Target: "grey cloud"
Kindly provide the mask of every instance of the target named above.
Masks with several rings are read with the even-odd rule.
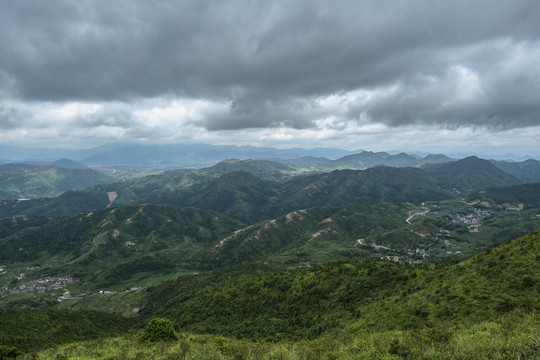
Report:
[[[350,105],[348,116],[359,119],[363,114],[369,119],[386,123],[392,126],[412,124],[431,124],[451,128],[462,126],[476,126],[488,129],[499,130],[540,125],[540,68],[537,64],[540,51],[533,49],[522,54],[514,54],[516,46],[512,43],[498,48],[482,46],[460,59],[463,65],[456,64],[453,71],[451,66],[433,73],[420,74],[415,73],[399,82],[395,89],[378,95],[368,102]],[[489,57],[497,57],[487,62],[479,54],[490,51]],[[459,67],[469,74],[460,79]]]
[[[299,129],[312,127],[317,110],[308,106],[311,98],[361,89],[376,91],[398,84],[399,90],[368,103],[350,107],[348,115],[352,119],[361,114],[367,114],[369,119],[390,124],[431,123],[453,126],[477,124],[484,126],[521,126],[539,123],[538,99],[526,95],[538,90],[540,60],[527,69],[516,66],[501,77],[494,66],[504,66],[500,59],[501,51],[511,51],[522,44],[537,44],[540,36],[540,5],[537,1],[491,0],[434,2],[427,0],[414,0],[401,2],[361,1],[208,1],[58,1],[28,3],[14,1],[3,3],[0,15],[0,44],[4,50],[0,55],[0,72],[13,79],[16,90],[12,95],[24,100],[69,101],[123,101],[127,103],[163,95],[206,99],[231,103],[230,112],[209,115],[195,124],[211,130],[285,126]],[[450,66],[463,63],[481,75],[486,92],[476,103],[440,106],[455,90],[445,84]],[[93,115],[81,120],[83,125],[114,124],[127,127],[130,120],[120,109],[117,113]],[[505,39],[509,44],[503,50],[491,45]],[[422,82],[427,77],[439,80],[435,85]],[[472,51],[477,45],[484,51]]]
[[[24,125],[25,121],[32,116],[28,113],[7,105],[0,104],[0,129],[7,130],[11,130],[19,128]]]
[[[100,110],[84,116],[79,116],[72,121],[73,126],[88,128],[103,126],[127,128],[137,125],[132,115],[133,109],[127,105],[111,104],[105,104]]]
[[[272,101],[261,97],[241,97],[232,101],[228,110],[219,113],[206,116],[201,120],[192,122],[197,126],[201,126],[210,131],[219,130],[234,130],[250,128],[285,127],[297,129],[313,128],[314,112],[310,109],[310,102],[305,99],[280,99],[276,101]]]

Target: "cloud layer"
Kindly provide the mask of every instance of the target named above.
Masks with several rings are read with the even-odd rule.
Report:
[[[497,134],[514,129],[521,129],[538,140],[540,121],[540,5],[537,1],[491,0],[443,1],[416,0],[385,2],[375,0],[353,1],[165,1],[121,0],[112,2],[96,0],[5,2],[0,6],[0,127],[7,141],[23,138],[44,138],[134,139],[181,141],[192,139],[221,141],[241,133],[236,141],[250,137],[253,143],[270,134],[275,134],[268,142],[311,134],[329,143],[341,144],[339,139],[369,133],[374,129],[440,129],[453,130],[465,128]]]

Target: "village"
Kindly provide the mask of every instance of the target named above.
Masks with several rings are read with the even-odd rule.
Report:
[[[486,210],[475,208],[473,208],[475,212],[467,214],[453,214],[449,215],[450,222],[453,224],[458,224],[467,225],[469,232],[479,232],[479,227],[481,226],[482,220],[492,215],[494,213],[490,210]]]
[[[60,276],[50,276],[34,279],[29,279],[25,273],[19,273],[7,284],[0,284],[0,299],[8,297],[8,296],[42,294],[53,292],[57,294],[57,301],[60,302],[67,300],[78,298],[89,295],[90,291],[74,297],[67,288],[69,284],[77,283],[79,280],[70,275]],[[104,295],[113,295],[118,293],[115,291],[101,290],[97,293]],[[7,275],[6,266],[1,265],[0,268],[0,275]],[[137,291],[142,288],[137,286],[132,286],[124,290],[127,291]],[[27,270],[36,270],[40,267],[28,267]]]
[[[25,273],[21,273],[16,275],[9,284],[0,285],[0,299],[9,295],[14,295],[28,293],[39,293],[37,294],[53,291],[65,290],[67,285],[78,281],[78,280],[69,275],[65,276],[57,276],[45,277],[32,280],[28,280]],[[1,266],[2,272],[0,273],[6,274],[5,267]]]
[[[381,253],[379,258],[395,262],[404,263],[421,263],[427,258],[435,256],[458,256],[463,255],[463,252],[457,249],[451,249],[456,245],[456,240],[451,229],[457,226],[466,226],[469,233],[478,233],[485,219],[490,217],[494,214],[493,210],[473,207],[468,213],[454,212],[443,216],[446,225],[442,227],[438,228],[436,232],[430,231],[413,231],[427,240],[425,244],[418,244],[411,249],[397,249],[364,239],[357,239],[354,246],[361,245]],[[436,215],[440,209],[440,205],[435,205],[436,211],[432,211],[428,205],[422,203],[421,206],[409,211],[405,222],[409,225],[413,224],[412,220],[416,217],[424,217],[429,213]],[[506,210],[514,208],[505,207]],[[516,206],[516,210],[522,210]]]

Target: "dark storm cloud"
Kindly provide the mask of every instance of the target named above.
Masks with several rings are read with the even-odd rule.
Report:
[[[270,127],[312,128],[316,116],[326,116],[315,104],[317,98],[358,90],[373,91],[375,95],[369,100],[347,104],[341,115],[351,121],[362,118],[391,125],[425,123],[446,126],[476,125],[494,128],[540,125],[539,90],[540,3],[534,0],[466,1],[267,1],[66,1],[2,2],[0,14],[0,75],[6,79],[0,89],[23,101],[118,101],[133,103],[145,98],[175,96],[230,103],[229,111],[210,114],[194,122],[210,130]],[[111,115],[98,114],[85,119],[84,126],[96,126],[103,122],[127,126],[130,117],[120,111]],[[477,83],[471,85],[468,73]]]

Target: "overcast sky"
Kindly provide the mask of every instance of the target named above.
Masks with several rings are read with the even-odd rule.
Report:
[[[39,146],[88,147],[115,141],[140,141],[148,143],[198,142],[279,147],[331,147],[373,150],[412,150],[434,152],[508,153],[540,155],[540,2],[536,0],[443,0],[401,0],[209,1],[83,0],[11,1],[0,1],[0,143]]]

